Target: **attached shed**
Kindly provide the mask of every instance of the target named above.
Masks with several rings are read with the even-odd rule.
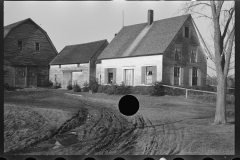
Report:
[[[86,82],[90,83],[90,79],[96,78],[96,62],[97,58],[105,48],[108,44],[108,40],[102,40],[98,41],[81,44],[71,45],[65,46],[62,50],[50,63],[50,80],[55,83],[60,83],[62,88],[66,89],[68,84],[77,84],[81,86]]]

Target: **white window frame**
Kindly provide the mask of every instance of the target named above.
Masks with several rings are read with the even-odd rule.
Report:
[[[175,78],[174,73],[175,69],[174,68],[179,68],[179,78],[178,76],[179,80],[178,82],[180,82],[178,84],[180,87],[181,83],[181,67],[179,66],[174,66],[173,68],[173,85],[176,85],[174,84],[175,80],[174,82]]]

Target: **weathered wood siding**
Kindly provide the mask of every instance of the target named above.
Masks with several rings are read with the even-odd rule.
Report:
[[[7,61],[8,59],[12,65],[33,65],[44,66],[48,66],[50,62],[56,55],[56,53],[54,49],[43,32],[42,30],[41,30],[35,25],[30,21],[26,21],[25,23],[21,24],[12,30],[4,40],[4,57]],[[35,51],[35,42],[40,43],[40,51]],[[23,49],[18,49],[18,41],[23,41]]]
[[[157,69],[157,75],[156,73],[157,81],[162,81],[162,55],[154,55],[150,56],[132,57],[126,58],[112,59],[106,60],[102,60],[101,66],[100,64],[97,64],[97,75],[95,76],[100,77],[101,74],[101,84],[104,84],[105,82],[105,77],[104,73],[106,68],[116,68],[116,83],[119,84],[124,81],[124,74],[123,76],[124,69],[133,69],[134,71],[134,80],[133,84],[134,86],[139,85],[145,85],[141,83],[142,72],[142,68],[140,67],[147,66],[157,66],[156,71]],[[101,72],[98,71],[101,70]]]
[[[8,72],[7,73],[6,77],[5,75],[4,78],[4,85],[6,83],[10,86],[14,86],[15,82],[14,83],[15,79],[15,68],[11,66],[8,66],[4,65],[4,71]]]
[[[78,64],[61,65],[61,68],[59,68],[59,65],[52,65],[50,66],[49,79],[50,80],[54,83],[59,82],[57,83],[61,83],[62,87],[62,88],[66,89],[66,88],[68,84],[70,79],[72,82],[72,84],[76,83],[82,87],[85,82],[88,82],[89,84],[89,63],[82,63],[84,64],[80,64],[78,68]],[[75,77],[71,76],[75,73],[72,72],[79,72],[79,74],[76,74]],[[56,77],[56,82],[55,79],[55,75]]]
[[[47,37],[43,31],[30,20],[28,20],[11,30],[4,40],[4,58],[11,63],[12,68],[16,68],[14,74],[16,75],[12,75],[8,78],[5,78],[6,82],[8,81],[12,86],[21,87],[33,87],[42,86],[44,82],[48,80],[49,70],[49,64],[52,59],[57,55],[56,51]],[[25,72],[25,77],[19,77],[17,73],[22,70],[26,71]],[[18,41],[23,41],[23,49],[18,49]],[[40,43],[40,50],[38,51],[35,50],[35,43]],[[29,76],[31,72],[34,72],[34,76]],[[10,80],[10,77],[14,79]]]
[[[174,39],[168,47],[163,56],[163,83],[172,85],[173,69],[173,67],[176,66],[181,67],[183,70],[183,86],[189,86],[189,69],[193,67],[196,67],[201,70],[201,86],[205,86],[206,84],[207,63],[206,57],[204,54],[203,50],[201,49],[197,34],[193,26],[192,22],[188,19],[180,30],[177,34]],[[197,63],[190,63],[190,46],[193,44],[198,46],[197,59]],[[181,61],[175,61],[174,56],[174,54],[175,44],[179,44],[181,45],[182,53],[182,57]],[[183,34],[184,34],[184,28],[186,25],[190,26],[190,38],[185,38]]]

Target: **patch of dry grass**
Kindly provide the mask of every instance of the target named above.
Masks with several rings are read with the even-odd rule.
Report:
[[[49,136],[67,120],[72,117],[72,113],[56,109],[37,108],[28,106],[24,106],[8,104],[4,104],[4,152],[8,152],[14,150],[23,148],[30,145],[39,140]]]

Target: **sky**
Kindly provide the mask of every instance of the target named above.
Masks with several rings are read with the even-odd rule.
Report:
[[[179,1],[103,1],[98,2],[94,1],[37,1],[4,1],[4,26],[25,19],[30,18],[47,32],[58,52],[59,52],[67,45],[79,44],[106,39],[110,42],[114,37],[114,35],[120,31],[122,27],[135,24],[147,22],[147,13],[150,8],[154,11],[154,20],[159,20],[176,16],[182,15],[182,12],[178,13],[182,3],[186,3]],[[210,22],[203,18],[198,18],[194,20],[200,32],[207,42],[211,43],[209,34],[211,35],[209,28]],[[216,73],[208,67],[208,73],[210,76]],[[209,63],[210,66],[214,67],[210,62]]]

